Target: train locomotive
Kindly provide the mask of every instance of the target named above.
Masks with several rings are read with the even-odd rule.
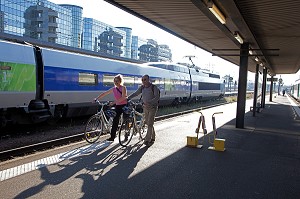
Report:
[[[83,54],[24,44],[0,40],[0,113],[0,126],[4,126],[9,122],[21,124],[34,123],[42,122],[48,120],[53,120],[64,117],[73,117],[86,115],[90,115],[96,112],[97,106],[91,101],[100,93],[105,91],[113,86],[113,79],[115,75],[122,74],[129,94],[135,91],[141,84],[141,77],[145,74],[149,75],[153,83],[159,87],[161,92],[160,101],[160,106],[207,99],[221,98],[224,94],[224,85],[219,75],[214,74],[202,71],[182,65],[170,63],[151,63],[139,64],[104,58]],[[107,96],[103,101],[113,100],[111,96]]]

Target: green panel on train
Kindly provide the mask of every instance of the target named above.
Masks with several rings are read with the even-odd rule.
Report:
[[[30,64],[25,64],[6,62],[0,62],[0,91],[4,91],[15,92],[15,91],[22,92],[32,92],[36,90],[36,69],[34,65]]]

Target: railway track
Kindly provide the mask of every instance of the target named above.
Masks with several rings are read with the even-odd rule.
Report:
[[[6,161],[6,160],[21,156],[25,156],[29,154],[35,153],[35,152],[49,149],[60,146],[65,145],[72,143],[83,141],[83,133],[73,135],[64,137],[43,142],[38,143],[10,149],[2,151],[0,151],[0,161]],[[179,112],[162,115],[155,118],[155,121],[158,121],[178,116],[201,110],[210,108],[226,104],[226,102],[220,102],[222,103],[218,103],[197,108]]]

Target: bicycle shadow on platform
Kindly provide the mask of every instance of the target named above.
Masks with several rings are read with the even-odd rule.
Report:
[[[148,149],[140,142],[133,145],[126,147],[120,147],[116,149],[102,160],[93,165],[95,168],[89,168],[89,172],[84,174],[80,174],[74,178],[80,178],[83,182],[82,189],[81,191],[85,194],[82,198],[99,198],[101,192],[101,198],[116,198],[120,197],[119,192],[124,191],[125,186],[119,186],[125,184],[129,181],[130,177],[138,163]],[[118,192],[114,191],[117,185]]]
[[[28,198],[33,196],[37,194],[45,189],[49,186],[56,186],[63,183],[67,180],[74,177],[79,178],[82,176],[87,175],[93,176],[97,178],[97,176],[100,178],[108,173],[111,167],[122,164],[120,163],[130,157],[136,157],[137,152],[142,155],[146,150],[141,150],[141,144],[139,143],[131,147],[125,148],[120,146],[119,144],[112,144],[106,147],[101,150],[95,150],[87,152],[75,157],[53,165],[45,166],[41,165],[39,169],[40,173],[40,179],[44,181],[39,184],[31,187],[18,194],[15,198]],[[80,174],[76,177],[76,173],[86,173],[84,174]],[[67,156],[71,156],[75,154],[69,153]],[[51,170],[56,170],[52,173]],[[73,152],[76,154],[78,152]],[[51,167],[51,169],[48,168]]]

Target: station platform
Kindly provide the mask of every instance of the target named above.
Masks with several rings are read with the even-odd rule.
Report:
[[[202,148],[187,147],[187,136],[196,136],[195,132],[201,113],[195,112],[155,123],[157,135],[155,143],[148,148],[136,140],[132,140],[132,145],[126,148],[120,147],[117,141],[113,143],[98,143],[91,145],[84,143],[71,149],[67,147],[37,154],[27,157],[0,164],[0,180],[1,198],[100,198],[105,199],[130,198],[134,199],[139,198],[226,198],[230,199],[253,198],[278,198],[300,199],[300,129],[299,108],[286,96],[275,96],[272,103],[267,101],[264,109],[253,118],[252,112],[245,112],[245,129],[235,129],[236,104],[234,103],[201,111],[205,117],[207,129],[212,139],[212,115],[216,112],[224,112],[215,116],[217,128],[217,137],[225,140],[225,152],[209,150],[211,144],[208,136],[200,137],[199,143],[203,144]],[[247,101],[245,111],[249,111],[252,101]]]

